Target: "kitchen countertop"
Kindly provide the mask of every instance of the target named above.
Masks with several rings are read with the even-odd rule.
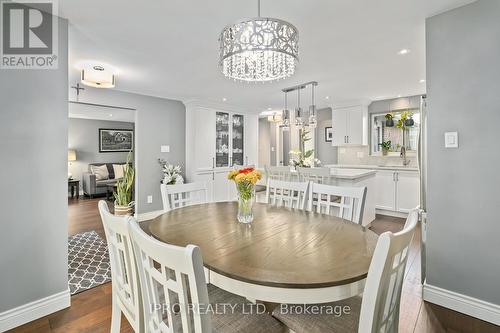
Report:
[[[418,171],[418,168],[416,167],[395,166],[390,166],[368,165],[348,165],[336,164],[333,164],[329,165],[325,165],[325,167],[335,168],[340,169],[360,169],[381,170],[388,170],[407,171]]]
[[[336,168],[332,167],[331,170],[331,177],[333,178],[344,179],[353,180],[374,175],[376,174],[376,170],[357,169],[353,168]]]

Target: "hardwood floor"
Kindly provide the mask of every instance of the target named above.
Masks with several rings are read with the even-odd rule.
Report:
[[[448,309],[422,301],[420,278],[420,228],[412,243],[405,275],[402,294],[399,331],[403,333],[410,332],[423,333],[456,332],[487,333],[500,332],[500,327]],[[111,282],[76,295],[71,298],[71,307],[34,321],[10,331],[18,333],[73,332],[109,332],[111,319]],[[103,227],[97,208],[98,199],[84,199],[69,199],[69,235],[94,230],[102,237],[105,238]],[[396,232],[402,228],[405,220],[377,215],[377,219],[373,222],[372,230],[379,234],[385,231]],[[126,320],[122,316],[122,325],[121,332],[133,332]],[[142,222],[141,226],[147,230],[148,222]]]

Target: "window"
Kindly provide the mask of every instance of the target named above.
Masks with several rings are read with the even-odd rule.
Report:
[[[370,127],[371,131],[370,138],[370,155],[382,155],[382,143],[390,141],[391,142],[388,154],[390,155],[399,154],[401,148],[404,144],[408,152],[416,152],[418,148],[420,117],[419,109],[409,109],[384,113],[370,114]],[[404,112],[408,112],[413,113],[412,118],[414,123],[413,126],[406,126],[406,130],[404,131],[397,126]],[[393,126],[386,126],[391,124],[387,122],[386,115],[390,113],[393,115]]]

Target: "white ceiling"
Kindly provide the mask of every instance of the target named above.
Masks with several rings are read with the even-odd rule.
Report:
[[[300,62],[296,74],[291,78],[274,83],[258,84],[237,83],[223,77],[218,67],[218,36],[223,27],[242,18],[256,16],[256,1],[240,0],[170,0],[139,1],[111,0],[60,1],[60,13],[70,21],[70,83],[78,81],[77,66],[83,62],[94,61],[114,66],[118,71],[116,89],[150,95],[183,100],[195,99],[220,102],[227,97],[227,103],[261,111],[270,108],[280,109],[283,99],[280,89],[313,79],[319,82],[317,97],[319,106],[325,106],[339,101],[377,99],[425,93],[425,83],[418,82],[425,77],[425,18],[472,1],[466,0],[262,0],[262,15],[288,20],[299,29]],[[396,53],[403,48],[412,50],[408,55],[401,56]]]

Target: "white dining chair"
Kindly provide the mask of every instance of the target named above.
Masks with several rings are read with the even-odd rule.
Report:
[[[311,168],[301,167],[297,167],[297,169],[299,180],[304,182],[309,181],[322,184],[329,184],[331,177],[331,172],[330,168],[324,167],[317,167]]]
[[[129,228],[133,242],[136,261],[138,266],[144,306],[144,315],[147,332],[156,333],[172,332],[195,333],[215,332],[222,333],[236,332],[251,333],[276,333],[285,331],[285,327],[278,321],[268,314],[256,314],[256,307],[243,298],[224,291],[212,285],[207,286],[203,269],[202,253],[199,247],[192,245],[183,247],[166,244],[148,236],[135,222],[131,221]],[[228,313],[219,313],[220,309],[225,309]],[[221,303],[224,307],[216,306]]]
[[[333,215],[353,222],[359,224],[363,223],[362,222],[367,189],[366,187],[342,187],[330,185],[311,183],[309,191],[308,210],[323,214]]]
[[[271,179],[285,181],[290,181],[292,177],[290,167],[288,166],[267,166],[266,164],[265,168],[266,174],[267,179]]]
[[[290,208],[301,209],[305,209],[305,207],[309,185],[309,182],[296,182],[282,181],[273,179],[269,179],[267,183],[266,190],[266,203],[277,206],[284,206]]]
[[[291,330],[296,333],[327,332],[335,333],[340,332],[376,333],[398,332],[399,320],[399,313],[401,293],[409,249],[419,217],[419,209],[412,209],[409,214],[404,227],[402,231],[396,233],[386,232],[380,235],[370,264],[363,295],[334,303],[319,304],[315,306],[340,307],[349,306],[350,313],[336,316],[324,311],[320,314],[309,314],[296,310],[292,313],[283,311],[278,307],[273,311],[273,315],[287,326]]]
[[[112,333],[120,332],[121,318],[122,312],[135,332],[144,332],[144,321],[142,303],[141,290],[136,268],[136,264],[131,240],[129,236],[128,221],[133,218],[128,216],[126,217],[116,216],[110,213],[106,201],[100,200],[98,206],[105,232],[109,254],[112,282],[112,307],[111,330]]]
[[[207,182],[194,182],[192,183],[169,185],[161,184],[161,191],[163,206],[165,212],[178,208],[191,205],[205,203],[207,202],[208,191]]]

